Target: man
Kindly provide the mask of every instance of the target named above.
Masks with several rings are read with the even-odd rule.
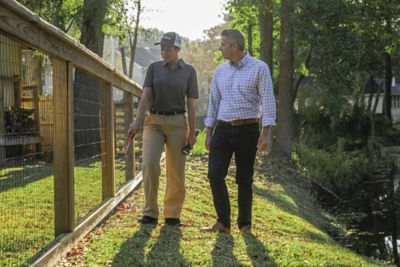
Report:
[[[205,145],[209,152],[209,161],[208,174],[215,208],[217,215],[217,221],[213,226],[202,228],[202,231],[230,233],[231,226],[230,219],[231,212],[228,191],[225,181],[232,156],[235,155],[236,169],[236,182],[238,186],[238,216],[237,221],[241,234],[251,233],[252,189],[254,164],[257,150],[264,151],[267,147],[270,127],[275,124],[276,108],[271,77],[268,66],[263,62],[252,57],[244,51],[244,35],[237,29],[226,29],[221,34],[221,43],[220,50],[227,61],[219,66],[214,73],[211,89],[211,94],[207,116],[205,122],[207,133]],[[261,117],[262,131],[260,135],[259,131],[259,122]]]
[[[165,144],[166,150],[166,186],[163,212],[166,225],[181,226],[180,217],[185,196],[185,170],[186,156],[181,150],[187,145],[192,146],[196,143],[195,128],[195,102],[198,97],[197,77],[195,69],[190,65],[186,64],[178,55],[181,47],[181,38],[176,32],[168,32],[163,35],[160,42],[156,43],[161,45],[162,61],[155,62],[150,65],[144,82],[143,91],[139,104],[135,121],[130,126],[128,133],[132,137],[140,131],[146,108],[150,105],[150,113],[144,122],[143,143],[143,156],[142,169],[145,199],[145,204],[143,210],[143,217],[138,221],[143,224],[158,224],[159,210],[157,201],[160,171],[160,159]],[[188,112],[188,126],[185,115],[185,104]]]

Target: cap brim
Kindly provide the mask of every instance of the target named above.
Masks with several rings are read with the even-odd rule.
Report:
[[[159,42],[154,43],[154,45],[161,45],[159,44],[169,47],[176,47],[180,48],[181,46],[179,44],[175,44],[167,43],[161,41]]]

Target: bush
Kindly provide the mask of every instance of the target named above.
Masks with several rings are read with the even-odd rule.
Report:
[[[340,139],[336,145],[335,150],[331,151],[313,148],[306,145],[300,145],[296,155],[294,155],[294,159],[304,172],[315,180],[337,192],[341,191],[341,189],[349,188],[361,181],[366,174],[367,158],[364,152],[360,150],[348,151],[344,151],[344,140]]]

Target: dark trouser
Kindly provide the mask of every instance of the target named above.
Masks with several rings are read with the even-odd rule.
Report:
[[[257,123],[240,126],[219,125],[218,123],[211,140],[208,169],[208,177],[210,181],[214,204],[218,218],[217,220],[222,223],[226,227],[230,228],[230,216],[231,212],[230,205],[229,196],[225,180],[233,153],[235,154],[236,170],[236,182],[238,185],[238,220],[237,218],[238,227],[240,228],[246,225],[251,225],[252,195],[252,185],[253,181],[254,165],[257,149],[257,144],[259,136],[259,125]]]

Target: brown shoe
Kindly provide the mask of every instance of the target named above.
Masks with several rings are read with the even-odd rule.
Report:
[[[223,233],[230,234],[230,229],[226,227],[221,223],[220,222],[216,222],[213,226],[209,227],[205,227],[201,228],[201,231],[206,232],[218,232]]]
[[[251,230],[251,226],[250,225],[246,225],[242,227],[241,226],[240,231],[241,235],[250,235],[252,234]]]

